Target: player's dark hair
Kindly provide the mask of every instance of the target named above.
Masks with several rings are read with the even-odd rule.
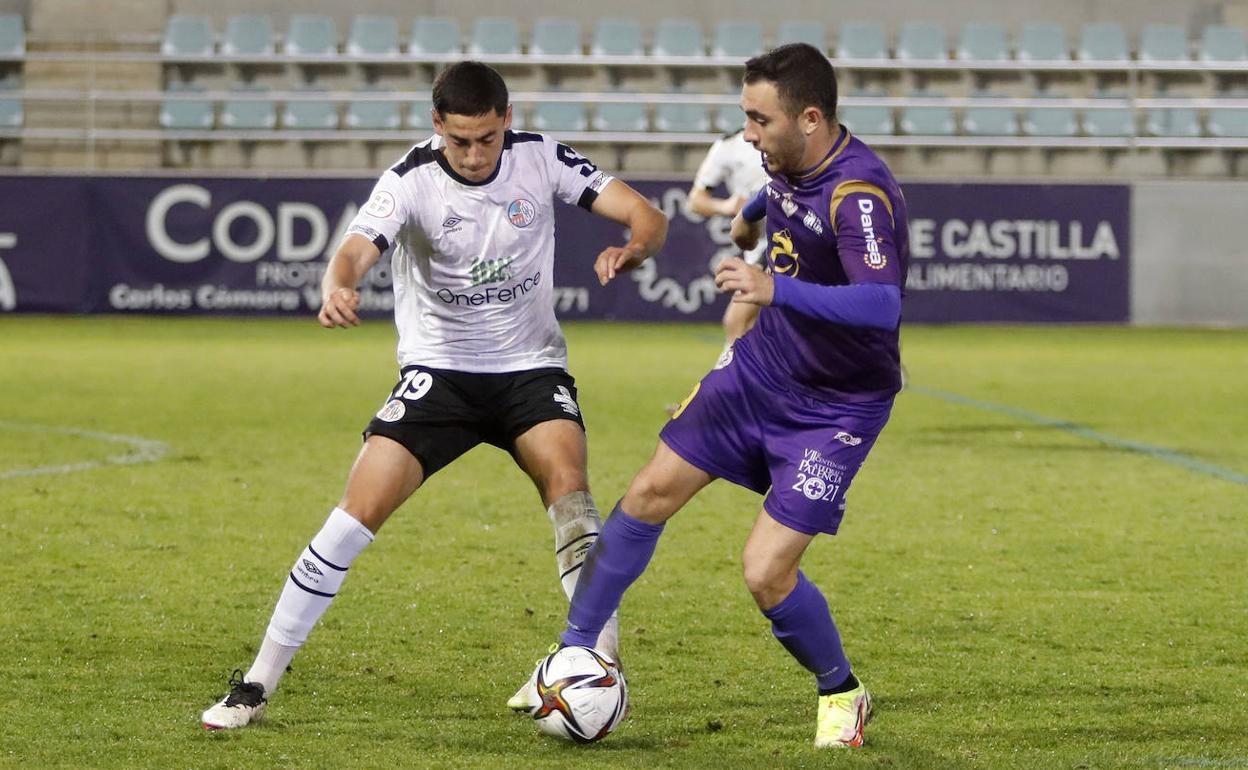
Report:
[[[477,61],[464,61],[450,65],[438,74],[432,88],[433,107],[439,115],[454,114],[468,116],[480,116],[492,111],[498,115],[505,115],[509,100],[508,88],[500,74],[490,66]]]
[[[817,107],[829,122],[835,120],[837,101],[837,85],[834,69],[823,53],[807,43],[793,43],[780,46],[748,60],[745,65],[744,83],[751,84],[763,80],[775,83],[783,109],[791,116],[796,116],[809,106]]]

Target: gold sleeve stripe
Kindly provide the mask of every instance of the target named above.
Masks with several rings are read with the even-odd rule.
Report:
[[[876,196],[883,202],[890,215],[890,220],[894,219],[891,201],[880,187],[861,180],[848,180],[838,185],[835,189],[831,198],[829,218],[834,234],[837,230],[836,217],[837,211],[844,198],[855,193],[864,193]]]

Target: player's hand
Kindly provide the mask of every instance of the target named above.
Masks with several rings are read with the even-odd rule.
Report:
[[[359,292],[345,287],[340,287],[333,290],[323,297],[323,304],[318,316],[319,323],[326,328],[333,328],[338,327],[347,328],[360,325],[360,320],[357,314],[360,302]]]
[[[735,244],[744,251],[750,251],[756,247],[762,230],[762,222],[752,223],[745,220],[738,212],[731,222],[730,236]]]
[[[622,247],[609,247],[601,252],[595,261],[594,268],[600,282],[604,286],[619,273],[627,272],[637,267],[645,261],[646,255],[641,248],[630,246]]]
[[[732,292],[732,301],[762,306],[771,305],[774,295],[774,280],[770,274],[748,264],[742,259],[735,257],[728,257],[721,261],[715,271],[715,284],[724,293]]]

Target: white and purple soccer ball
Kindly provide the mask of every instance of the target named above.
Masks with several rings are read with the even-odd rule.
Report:
[[[581,743],[590,743],[601,739],[611,732],[623,721],[628,707],[626,683],[617,665],[595,649],[578,646],[564,646],[548,656],[537,665],[535,681],[540,702],[530,713],[542,732],[556,737]]]

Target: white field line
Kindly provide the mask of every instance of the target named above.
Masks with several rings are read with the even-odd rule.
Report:
[[[95,461],[9,470],[0,469],[0,480],[25,477],[70,473],[98,468],[108,465],[125,465],[152,462],[162,458],[169,452],[169,446],[163,442],[141,437],[106,433],[70,427],[64,427],[4,421],[0,421],[0,430],[6,430],[55,433],[126,445],[127,452]]]

